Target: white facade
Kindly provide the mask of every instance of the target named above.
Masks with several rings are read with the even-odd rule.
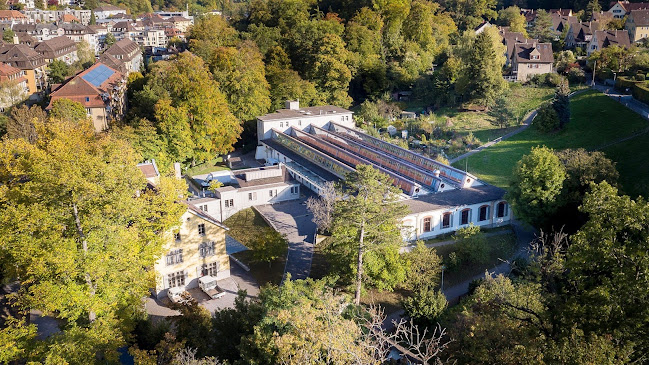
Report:
[[[451,208],[443,209],[437,209],[408,215],[403,218],[403,232],[404,238],[408,241],[431,239],[437,236],[455,232],[459,229],[472,225],[489,228],[510,224],[513,217],[509,205],[502,199],[497,200],[488,201],[467,205],[459,205]]]
[[[296,181],[291,180],[287,181],[279,177],[284,176],[284,165],[280,164],[275,166],[261,169],[252,169],[229,171],[205,175],[194,176],[194,181],[203,182],[216,180],[228,185],[217,189],[213,194],[205,191],[196,193],[202,197],[190,199],[190,203],[219,220],[223,221],[240,211],[254,206],[272,204],[284,201],[298,199],[300,195],[300,184]],[[263,171],[272,171],[279,170],[275,180],[258,184],[253,181],[257,180],[251,177],[250,186],[238,187],[236,183],[237,179],[232,174],[238,175]]]
[[[111,17],[120,14],[127,14],[126,10],[122,9],[110,9],[98,10],[96,8],[94,13],[97,20],[110,18]]]
[[[330,106],[299,108],[299,101],[286,101],[286,109],[281,109],[274,113],[269,114],[257,118],[257,124],[258,142],[260,145],[262,140],[272,138],[272,128],[285,133],[292,127],[296,129],[303,130],[310,125],[319,127],[323,127],[330,122],[334,122],[350,128],[354,128],[355,124],[352,116],[353,112],[340,108]]]

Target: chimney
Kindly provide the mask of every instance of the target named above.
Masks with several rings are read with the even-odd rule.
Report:
[[[287,100],[285,103],[285,109],[292,110],[299,110],[299,100]]]
[[[440,176],[440,172],[441,174],[440,170],[437,169],[433,171],[434,176],[439,178]]]
[[[182,178],[181,167],[180,163],[177,162],[173,164],[174,168],[175,177],[178,179]]]

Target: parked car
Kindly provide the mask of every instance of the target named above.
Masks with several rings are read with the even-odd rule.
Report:
[[[169,288],[167,291],[167,295],[169,299],[170,299],[172,303],[179,303],[177,304],[185,303],[191,298],[190,294],[183,288],[177,287],[172,287],[174,288]]]
[[[225,295],[225,291],[218,286],[216,277],[211,276],[207,275],[199,278],[199,286],[203,292],[205,292],[210,298],[215,299],[219,298]]]

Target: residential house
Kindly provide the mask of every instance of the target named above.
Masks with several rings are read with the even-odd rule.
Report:
[[[603,23],[601,24],[606,24],[615,19],[611,13],[605,11],[601,11],[599,12],[595,12],[592,14],[591,21],[597,21]]]
[[[97,8],[93,9],[96,19],[100,20],[101,19],[106,19],[114,16],[120,14],[126,15],[126,10],[113,5],[107,4],[103,4]]]
[[[42,54],[45,60],[48,64],[56,60],[62,61],[69,65],[71,65],[78,60],[76,43],[66,36],[59,36],[42,42],[36,45],[35,49],[38,53]]]
[[[14,95],[6,95],[10,98],[4,98],[0,99],[0,110],[4,110],[16,102],[19,102],[25,99],[29,95],[28,91],[27,78],[24,71],[4,63],[0,63],[0,84],[4,85],[7,82],[18,85],[21,92]]]
[[[608,11],[608,12],[612,14],[614,18],[623,18],[631,12],[635,10],[649,10],[649,3],[645,2],[636,2],[632,3],[628,1],[617,1],[612,3]]]
[[[0,23],[11,24],[20,24],[29,23],[31,20],[19,11],[15,10],[0,10]]]
[[[135,40],[140,46],[145,47],[166,47],[167,43],[167,38],[164,30],[160,29],[148,29],[143,31],[137,36]]]
[[[586,48],[590,42],[595,31],[600,30],[602,26],[601,22],[592,21],[590,22],[583,22],[572,24],[569,31],[566,36],[565,41],[565,49],[571,49],[577,47],[582,48]]]
[[[506,60],[504,65],[509,67],[515,44],[522,43],[536,43],[539,41],[536,39],[528,39],[524,37],[522,33],[518,32],[512,32],[505,30],[501,30],[500,34],[502,38],[502,43],[506,46],[506,50],[504,55]]]
[[[15,33],[14,38],[14,43],[16,44],[20,44],[29,46],[30,48],[34,48],[38,43],[37,39],[29,34],[25,33]]]
[[[645,38],[649,37],[649,9],[642,10],[631,10],[625,23],[625,28],[629,34],[630,41],[634,43],[639,41]]]
[[[45,71],[46,62],[43,56],[28,46],[23,44],[7,44],[0,47],[0,61],[18,69],[24,71],[30,95],[33,95],[45,89],[47,85],[47,77]]]
[[[96,54],[99,52],[99,45],[97,33],[93,29],[88,26],[80,24],[74,23],[64,23],[59,25],[64,30],[64,35],[71,39],[77,43],[84,41],[89,44],[90,48],[94,50]]]
[[[80,19],[75,16],[71,14],[62,14],[59,18],[60,21],[64,23],[81,23]]]
[[[605,48],[611,46],[615,45],[620,47],[627,48],[631,46],[629,35],[626,30],[599,30],[594,33],[590,43],[589,44],[587,52],[588,55],[596,51],[600,51]]]
[[[51,23],[37,23],[35,24],[20,24],[14,25],[13,30],[16,34],[23,33],[28,34],[35,38],[37,42],[41,42],[57,37],[64,35],[64,30],[56,25]]]
[[[181,32],[185,33],[193,23],[193,20],[182,16],[172,16],[167,19],[167,22],[170,22],[172,27],[175,28],[179,29]]]
[[[92,67],[78,74],[63,84],[53,86],[51,95],[51,99],[48,110],[52,107],[52,102],[59,99],[67,99],[79,102],[86,108],[87,114],[91,117],[95,130],[99,132],[106,130],[112,120],[121,118],[125,109],[125,102],[126,79],[124,74],[101,63],[95,63]]]
[[[558,13],[551,13],[552,25],[552,30],[561,35],[564,31],[567,32],[571,25],[579,23],[578,17],[572,16],[563,16]]]
[[[560,16],[565,17],[569,17],[573,16],[573,12],[572,9],[564,9],[560,8],[558,9],[551,9],[547,12],[549,13],[552,14],[557,14]]]
[[[512,74],[516,76],[516,81],[526,81],[533,76],[539,74],[551,73],[553,70],[554,55],[553,57],[552,46],[550,43],[537,43],[527,44],[527,43],[514,44],[514,49],[511,60],[512,64]]]
[[[143,58],[140,46],[136,43],[129,39],[123,39],[118,41],[110,47],[100,56],[100,61],[103,57],[112,61],[111,58],[117,60],[124,65],[125,74],[132,72],[139,72],[143,63]]]

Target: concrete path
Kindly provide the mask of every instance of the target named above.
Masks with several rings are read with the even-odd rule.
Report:
[[[316,225],[312,220],[311,216],[306,207],[306,199],[302,198],[298,200],[254,207],[275,230],[286,236],[289,242],[285,273],[290,273],[293,280],[300,279],[305,279],[309,276],[310,272],[313,253]]]
[[[500,137],[494,140],[484,144],[466,153],[454,158],[449,160],[450,165],[451,164],[466,158],[500,142],[509,138],[524,131],[530,126],[537,114],[537,110],[533,110],[527,114],[523,121],[523,124],[519,128]],[[568,97],[572,97],[587,90],[587,89],[572,92]]]
[[[486,143],[466,153],[454,158],[449,160],[450,165],[451,164],[466,158],[479,152],[486,148],[494,145],[515,135],[520,133],[525,130],[529,127],[536,116],[538,111],[534,110],[527,114],[523,121],[522,125],[517,129],[506,134],[492,141]]]
[[[649,118],[649,106],[633,98],[633,96],[624,94],[616,90],[615,90],[613,86],[608,86],[596,83],[592,88],[601,92],[622,104],[633,111],[640,115],[644,118]]]

